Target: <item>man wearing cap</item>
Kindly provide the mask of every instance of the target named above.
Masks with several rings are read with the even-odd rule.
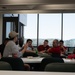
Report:
[[[16,45],[16,43],[18,39],[17,37],[18,35],[19,34],[14,31],[11,31],[9,34],[10,41],[6,44],[3,55],[3,57],[21,57],[26,50],[27,48],[27,44],[25,44],[24,49],[23,49],[20,51],[19,52],[20,48]]]

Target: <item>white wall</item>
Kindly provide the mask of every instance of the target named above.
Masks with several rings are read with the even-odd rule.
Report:
[[[0,14],[0,45],[2,42],[2,14]]]

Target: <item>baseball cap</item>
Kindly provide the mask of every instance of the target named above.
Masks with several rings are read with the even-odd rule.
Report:
[[[16,37],[19,33],[14,32],[16,31],[11,31],[9,34],[10,38],[12,38]]]

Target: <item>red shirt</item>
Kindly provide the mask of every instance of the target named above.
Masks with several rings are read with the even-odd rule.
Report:
[[[60,54],[61,53],[60,48],[59,46],[55,47],[54,47],[49,50],[49,53]]]
[[[67,49],[67,47],[63,46],[65,50],[64,52],[63,48],[60,47],[61,53],[64,54],[65,54],[65,52]]]
[[[43,45],[39,45],[41,46],[38,46],[38,50],[39,52],[45,50],[47,50],[51,47],[47,45],[45,48]]]
[[[65,51],[61,48],[60,48],[62,52]],[[68,48],[64,46],[63,46],[66,50]]]
[[[75,58],[75,54],[70,54],[70,56],[69,54],[67,58],[71,59]]]

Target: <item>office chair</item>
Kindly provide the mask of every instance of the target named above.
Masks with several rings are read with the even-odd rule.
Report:
[[[12,70],[19,71],[24,71],[24,64],[22,60],[23,59],[18,58],[8,57],[4,57],[0,60],[3,61],[7,62],[11,65],[12,69]]]
[[[42,60],[40,70],[43,71],[44,71],[46,65],[50,63],[56,63],[61,62],[59,63],[64,63],[64,62],[62,58],[58,58],[48,57],[49,58],[45,58]]]
[[[0,61],[0,70],[12,70],[12,68],[10,64],[6,62],[2,61]]]
[[[51,64],[47,64],[45,68],[45,71],[56,72],[75,72],[75,64],[69,63],[49,63]]]

